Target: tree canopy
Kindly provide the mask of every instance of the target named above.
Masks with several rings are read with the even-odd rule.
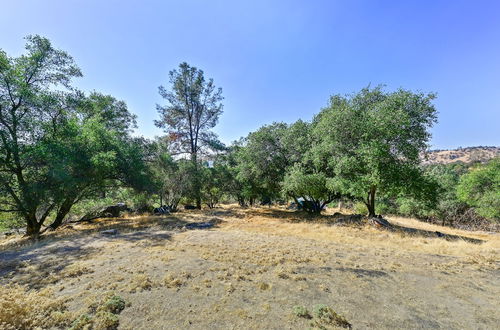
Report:
[[[473,168],[466,174],[461,177],[457,189],[457,194],[460,200],[476,208],[478,213],[483,216],[489,218],[500,219],[500,158],[497,157],[486,164],[477,166]]]
[[[364,88],[358,93],[347,97],[338,95],[331,96],[329,105],[314,118],[313,138],[316,142],[308,156],[316,167],[321,168],[334,180],[334,184],[341,192],[362,200],[366,205],[371,216],[375,216],[375,198],[377,190],[390,191],[395,193],[417,187],[421,175],[419,167],[421,153],[427,149],[427,143],[430,137],[429,129],[436,120],[436,111],[432,103],[435,94],[416,93],[401,89],[394,92],[385,92],[381,86],[374,88]]]
[[[130,170],[127,166],[133,153],[125,152],[132,144],[128,134],[135,124],[135,117],[129,113],[124,102],[118,101],[112,97],[96,93],[86,96],[71,86],[71,78],[80,77],[81,73],[71,56],[65,52],[54,48],[48,39],[37,36],[28,36],[25,54],[16,58],[8,57],[4,52],[0,52],[0,178],[2,194],[7,197],[2,200],[2,211],[15,212],[26,220],[28,235],[37,236],[50,213],[56,214],[52,227],[57,227],[75,203],[97,190],[103,189],[107,180],[123,180]]]
[[[198,208],[201,208],[201,180],[198,168],[199,154],[212,150],[218,150],[222,148],[222,144],[211,130],[217,124],[219,117],[223,113],[222,96],[222,88],[216,88],[212,79],[205,80],[203,71],[184,62],[179,65],[179,70],[170,70],[170,90],[160,85],[159,90],[160,95],[167,101],[167,105],[156,105],[161,119],[154,121],[157,126],[164,129],[167,134],[171,144],[171,150],[180,154],[189,154],[193,165],[194,197]]]
[[[473,208],[476,215],[492,219],[500,219],[500,162],[496,159],[484,165],[422,166],[421,161],[431,136],[430,129],[437,120],[437,112],[433,103],[436,95],[402,89],[388,92],[381,86],[365,88],[351,95],[332,95],[327,106],[309,121],[298,120],[292,123],[275,122],[264,126],[228,146],[221,143],[213,131],[223,111],[221,88],[217,88],[212,79],[206,79],[203,71],[184,62],[170,72],[170,87],[159,86],[159,92],[167,104],[156,106],[160,117],[155,123],[166,135],[151,140],[133,135],[137,117],[130,112],[125,102],[96,91],[87,94],[73,87],[72,80],[83,75],[70,55],[53,47],[48,39],[38,36],[27,36],[26,53],[18,57],[10,57],[0,50],[0,212],[18,215],[26,224],[28,236],[38,236],[43,226],[55,229],[63,223],[75,204],[88,200],[96,200],[107,192],[122,189],[133,190],[148,203],[153,199],[175,211],[180,203],[195,202],[198,209],[204,204],[213,209],[221,200],[237,200],[241,206],[292,200],[301,204],[306,211],[319,214],[329,202],[342,199],[365,204],[369,216],[375,216],[377,197],[383,210],[423,217],[457,218]]]

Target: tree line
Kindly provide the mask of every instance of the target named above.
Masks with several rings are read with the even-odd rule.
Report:
[[[180,203],[194,203],[196,208],[214,207],[222,200],[234,200],[243,206],[265,203],[294,201],[310,213],[320,213],[327,204],[343,200],[364,205],[369,216],[376,216],[378,201],[383,209],[431,214],[440,208],[447,195],[457,196],[455,202],[476,208],[481,216],[499,219],[499,162],[494,160],[490,165],[464,172],[463,178],[450,178],[446,169],[421,167],[421,156],[428,148],[431,127],[437,120],[437,112],[433,103],[436,95],[400,89],[388,93],[382,86],[368,87],[351,95],[334,95],[323,109],[309,121],[299,120],[292,124],[272,123],[229,145],[224,145],[212,131],[223,111],[222,89],[215,86],[213,79],[206,79],[202,70],[184,63],[170,72],[168,87],[160,86],[159,92],[166,102],[157,106],[158,118],[154,123],[166,133],[152,140],[134,136],[136,119],[124,102],[98,92],[87,94],[73,87],[72,80],[83,75],[70,55],[53,47],[48,39],[38,36],[28,36],[25,54],[12,58],[0,50],[0,212],[24,222],[29,236],[36,236],[48,228],[54,229],[61,225],[72,211],[84,204],[106,199],[106,195],[127,192],[127,197],[146,210],[154,204],[165,205],[175,211]],[[460,187],[452,191],[451,185]]]

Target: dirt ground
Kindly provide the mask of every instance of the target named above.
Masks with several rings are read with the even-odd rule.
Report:
[[[304,329],[315,328],[332,329],[341,325],[320,321],[313,311],[318,304],[324,304],[343,317],[356,329],[407,329],[430,328],[457,329],[498,329],[500,322],[500,235],[493,233],[459,231],[404,218],[388,217],[395,230],[378,229],[350,216],[336,213],[316,218],[279,208],[255,208],[241,209],[233,205],[212,210],[181,212],[167,216],[131,217],[120,219],[106,219],[66,227],[35,243],[16,237],[0,241],[0,281],[4,295],[18,283],[27,295],[49,289],[54,298],[64,302],[57,317],[73,319],[88,312],[94,302],[111,292],[124,298],[128,305],[119,315],[119,329]],[[206,229],[186,229],[186,223],[211,221],[216,226]],[[117,229],[116,235],[102,235],[102,230]],[[310,314],[298,315],[296,306],[302,306]],[[0,311],[0,327],[8,328],[9,320],[2,320]],[[38,326],[58,328],[58,323],[49,323]]]

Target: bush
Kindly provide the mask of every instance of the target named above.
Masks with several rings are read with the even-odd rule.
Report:
[[[339,202],[337,201],[333,201],[327,204],[328,209],[329,208],[338,208],[339,206]]]
[[[73,321],[70,330],[81,330],[85,329],[108,330],[117,329],[119,322],[118,314],[126,307],[126,303],[124,299],[119,296],[112,293],[109,293],[99,301],[93,302],[89,307],[89,314],[83,314]]]
[[[82,330],[87,328],[91,326],[92,324],[92,316],[88,314],[83,314],[73,321],[69,330]]]
[[[314,316],[318,319],[312,324],[320,328],[324,328],[323,325],[332,325],[350,329],[352,327],[350,323],[342,316],[338,314],[329,307],[325,305],[321,304],[314,307]]]
[[[308,319],[312,318],[312,317],[307,309],[303,306],[294,306],[293,309],[293,313],[298,317],[306,318]]]
[[[25,224],[24,219],[23,219],[15,214],[11,213],[0,213],[0,232],[15,228],[19,228],[25,226]]]
[[[117,295],[112,295],[102,304],[98,310],[99,311],[104,311],[109,312],[115,314],[119,314],[125,307],[125,300],[121,297]]]
[[[395,213],[395,208],[389,202],[389,201],[384,200],[380,200],[377,205],[377,209],[379,214],[391,214]]]
[[[119,324],[119,320],[118,316],[110,312],[101,310],[103,311],[101,311],[97,312],[93,320],[94,329],[97,330],[108,330],[117,329]]]
[[[353,206],[353,210],[356,214],[360,214],[364,215],[368,214],[368,210],[365,204],[361,202],[355,202]]]
[[[480,165],[471,169],[470,171],[461,177],[457,189],[457,195],[460,200],[475,208],[478,214],[486,218],[493,219],[500,219],[500,157],[499,157],[492,160],[485,165]]]

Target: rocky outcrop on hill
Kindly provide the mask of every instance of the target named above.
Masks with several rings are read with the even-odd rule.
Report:
[[[493,158],[500,156],[500,147],[488,146],[479,146],[475,147],[471,147],[461,148],[450,150],[432,150],[425,153],[422,157],[423,161],[422,161],[424,165],[433,164],[446,164],[458,162],[468,163],[475,162],[485,162]]]

